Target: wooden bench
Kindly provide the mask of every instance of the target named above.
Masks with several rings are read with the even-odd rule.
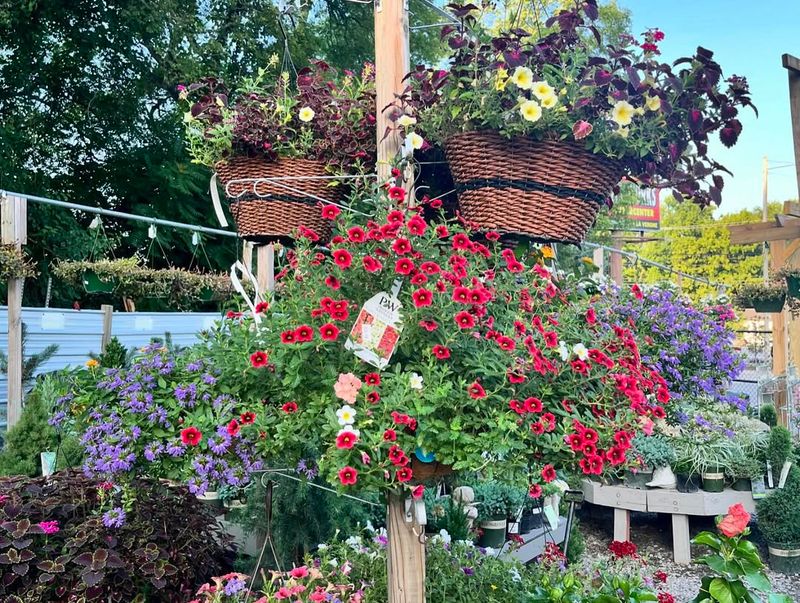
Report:
[[[614,509],[614,540],[625,541],[630,539],[630,511],[671,514],[672,521],[673,543],[673,556],[676,563],[689,564],[691,560],[689,516],[711,516],[724,515],[732,504],[741,503],[748,512],[753,513],[755,509],[755,503],[751,492],[743,492],[727,489],[720,493],[711,493],[702,491],[686,493],[665,489],[635,489],[624,486],[610,486],[584,479],[582,486],[586,502]]]

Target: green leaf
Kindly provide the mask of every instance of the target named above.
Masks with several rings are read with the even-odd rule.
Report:
[[[167,384],[166,380],[162,377],[159,377],[158,380],[158,384],[159,388],[164,389],[166,389],[167,385]]]
[[[768,592],[771,588],[771,583],[765,574],[761,572],[746,574],[744,579],[754,589],[764,592]]]
[[[767,603],[793,603],[793,599],[790,596],[776,593],[770,593],[767,599]]]
[[[702,532],[695,537],[692,541],[693,544],[697,544],[709,546],[711,548],[718,551],[721,549],[722,544],[719,537],[709,532]]]
[[[712,597],[720,603],[734,603],[734,599],[730,587],[726,581],[721,578],[714,578],[709,585],[709,592]]]

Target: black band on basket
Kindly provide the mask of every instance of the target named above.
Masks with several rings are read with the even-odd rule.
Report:
[[[593,202],[601,205],[605,203],[607,196],[600,193],[563,186],[556,186],[530,180],[495,178],[478,178],[455,184],[456,191],[460,193],[466,191],[487,188],[508,188],[526,191],[544,192],[561,197],[570,197]]]

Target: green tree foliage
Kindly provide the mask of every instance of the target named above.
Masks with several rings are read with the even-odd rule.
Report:
[[[56,465],[57,469],[80,465],[81,459],[81,447],[76,437],[65,434],[60,435],[48,422],[52,405],[54,401],[48,392],[52,392],[45,378],[26,398],[20,421],[7,432],[4,446],[0,454],[0,476],[11,475],[24,475],[33,476],[41,474],[40,453],[44,451],[58,451]]]
[[[175,86],[211,74],[232,81],[256,71],[274,52],[283,57],[285,68],[291,69],[290,57],[299,68],[311,57],[323,58],[340,68],[352,68],[373,58],[373,7],[344,0],[315,0],[303,2],[264,0],[27,0],[0,3],[0,188],[70,200],[80,203],[203,225],[216,226],[208,195],[208,172],[189,162],[184,146]],[[29,204],[29,250],[38,263],[43,277],[27,285],[25,303],[36,306],[45,300],[52,259],[86,259],[94,245],[87,227],[92,217],[62,209]],[[117,257],[148,250],[147,225],[106,219],[107,234],[122,243],[115,248]],[[155,265],[166,265],[165,254],[177,265],[187,267],[191,256],[190,233],[160,229],[159,241],[167,253],[156,252],[151,259]],[[431,60],[441,47],[436,28],[416,32],[411,40],[415,58]],[[209,239],[207,251],[216,269],[228,266],[238,251],[234,239]],[[69,306],[84,293],[54,282],[52,305]],[[414,23],[437,23],[438,17],[417,0],[411,0]],[[279,4],[291,7],[280,13]]]
[[[731,286],[760,278],[762,266],[762,246],[758,244],[744,245],[731,245],[727,225],[761,221],[761,211],[753,209],[715,217],[711,208],[702,208],[690,202],[677,203],[671,196],[661,203],[661,231],[652,235],[658,240],[642,244],[629,246],[627,250],[637,253],[640,257],[666,265],[688,274]],[[670,280],[663,270],[640,263],[626,270],[626,278],[643,282],[655,283]],[[715,286],[684,279],[682,286],[684,291],[696,300],[719,293]],[[770,216],[780,213],[780,203],[771,203]]]
[[[38,369],[56,354],[59,348],[58,344],[49,344],[40,352],[26,356],[25,349],[28,337],[28,329],[26,323],[23,322],[21,326],[22,333],[21,338],[21,351],[23,359],[22,372],[22,384],[26,385],[33,379]],[[4,351],[0,351],[0,373],[8,374],[8,359],[7,355]]]

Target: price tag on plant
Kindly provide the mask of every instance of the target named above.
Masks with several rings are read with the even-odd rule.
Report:
[[[345,344],[346,349],[353,351],[357,357],[378,368],[382,369],[386,367],[397,345],[402,328],[401,303],[395,296],[385,292],[381,292],[375,295],[367,301],[361,309]]]

